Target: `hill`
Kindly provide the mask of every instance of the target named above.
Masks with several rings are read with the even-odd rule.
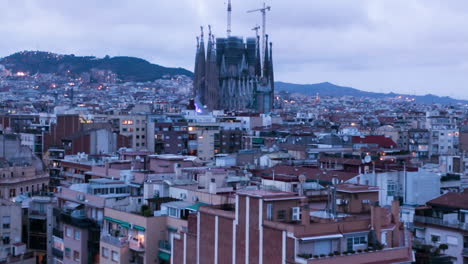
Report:
[[[313,84],[296,84],[281,82],[275,82],[275,89],[278,91],[283,91],[293,93],[298,93],[308,95],[316,95],[317,93],[323,96],[348,96],[359,97],[382,98],[395,97],[399,96],[406,97],[415,98],[415,102],[420,103],[433,104],[431,103],[450,104],[456,104],[458,103],[467,104],[468,100],[461,100],[448,97],[443,97],[430,94],[421,96],[410,95],[406,94],[388,93],[384,93],[368,92],[349,87],[339,86],[328,82]]]
[[[93,56],[88,56],[62,55],[48,52],[32,51],[25,51],[13,54],[2,59],[0,59],[0,63],[13,72],[27,72],[32,75],[38,73],[55,73],[60,75],[64,75],[71,72],[77,74],[91,71],[92,69],[109,70],[117,74],[118,78],[124,81],[136,81],[140,82],[151,81],[161,78],[166,75],[174,76],[175,75],[182,75],[193,76],[193,73],[183,68],[170,68],[151,63],[145,60],[138,58],[121,56],[117,57],[111,57],[107,56],[103,58],[97,58]]]

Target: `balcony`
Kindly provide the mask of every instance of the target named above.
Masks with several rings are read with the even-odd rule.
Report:
[[[29,264],[28,260],[31,261],[34,257],[35,259],[34,252],[27,252],[19,256],[8,256],[6,260],[4,260],[0,261],[0,264],[10,264],[28,262]]]
[[[161,250],[170,252],[171,250],[171,243],[170,245],[169,241],[163,240],[159,240],[159,249]]]
[[[63,259],[63,251],[59,249],[55,248],[52,248],[52,254],[55,258],[56,257],[60,259]]]
[[[61,217],[61,221],[67,224],[77,227],[81,228],[85,228],[98,227],[97,223],[94,221],[86,217],[76,217],[71,215],[71,213],[66,212],[62,212],[60,216]]]
[[[459,222],[458,220],[450,221],[444,221],[443,219],[431,217],[421,216],[414,216],[414,222],[422,223],[424,224],[428,224],[446,227],[464,230],[468,231],[468,223]]]
[[[127,247],[129,244],[128,240],[124,237],[118,237],[112,236],[109,234],[103,234],[101,237],[101,242],[103,242],[120,248]]]
[[[53,236],[55,236],[59,238],[63,238],[63,231],[56,228],[53,228],[53,232],[52,230]]]
[[[135,237],[131,237],[129,241],[129,245],[130,249],[135,250],[133,251],[141,252],[145,251],[144,244],[144,243],[139,240],[139,239]]]
[[[48,214],[44,211],[36,210],[29,210],[29,216],[30,218],[39,219],[46,219],[47,215]]]

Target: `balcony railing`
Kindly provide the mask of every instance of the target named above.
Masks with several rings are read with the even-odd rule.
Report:
[[[55,258],[56,257],[60,259],[63,259],[63,251],[59,249],[55,248],[52,248],[52,254]]]
[[[128,241],[125,237],[118,237],[112,236],[109,234],[103,234],[101,237],[101,242],[105,242],[105,243],[113,245],[120,248],[128,246],[129,242]]]
[[[141,242],[136,238],[132,237],[131,239],[130,237],[129,245],[130,249],[140,252],[144,251],[145,249],[144,244]]]
[[[429,224],[447,227],[459,229],[468,231],[468,223],[464,223],[457,220],[449,221],[444,221],[443,219],[431,217],[421,216],[414,216],[414,222],[424,223],[425,224]]]
[[[61,221],[62,221],[67,224],[78,227],[82,228],[86,228],[97,227],[98,225],[98,223],[91,219],[84,217],[75,217],[70,214],[71,213],[66,212],[62,212],[61,215]]]

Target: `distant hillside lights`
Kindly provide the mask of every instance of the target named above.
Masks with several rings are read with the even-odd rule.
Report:
[[[25,72],[18,72],[17,71],[16,76],[21,77],[23,77],[29,75]]]

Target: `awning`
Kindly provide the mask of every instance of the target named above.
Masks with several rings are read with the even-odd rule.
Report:
[[[252,143],[255,144],[263,144],[264,142],[264,138],[252,138]]]
[[[170,261],[171,255],[165,252],[161,251],[159,251],[158,256],[161,259],[166,261]]]
[[[138,225],[134,225],[133,228],[140,231],[145,231],[145,228]]]
[[[317,240],[330,239],[334,239],[341,238],[344,236],[341,234],[334,234],[332,235],[317,236],[311,237],[306,237],[300,238],[300,240],[305,241]]]
[[[80,206],[81,204],[70,201],[66,201],[64,204],[64,206],[65,208],[73,210]]]
[[[193,211],[199,211],[199,208],[202,206],[209,205],[207,204],[202,202],[198,202],[200,203],[197,203],[187,207],[186,209]]]
[[[121,220],[113,218],[106,216],[103,218],[108,221],[114,222],[119,224],[123,227],[131,229],[131,224],[128,222]],[[135,229],[140,231],[144,231],[147,230],[143,227],[138,225],[133,225],[133,229]]]

